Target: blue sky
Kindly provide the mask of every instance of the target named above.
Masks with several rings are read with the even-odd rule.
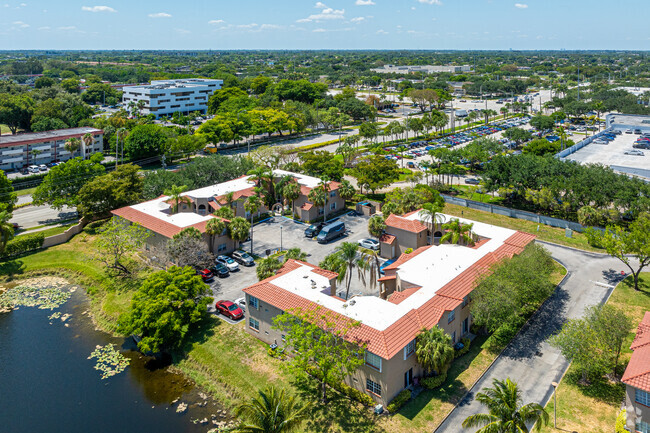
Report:
[[[645,50],[650,47],[650,7],[647,0],[371,0],[242,0],[156,0],[32,0],[16,1],[0,0],[0,49],[342,49],[612,49]]]

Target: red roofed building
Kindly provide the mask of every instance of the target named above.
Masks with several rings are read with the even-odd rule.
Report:
[[[379,403],[386,405],[402,390],[412,385],[415,377],[420,377],[424,373],[415,356],[416,337],[421,329],[439,326],[450,335],[454,344],[468,333],[472,320],[470,312],[471,293],[476,286],[478,279],[499,261],[521,252],[535,237],[528,234],[476,222],[475,230],[485,241],[473,248],[461,245],[425,245],[408,254],[403,254],[392,264],[384,268],[384,276],[378,280],[381,285],[380,295],[357,295],[345,300],[345,291],[336,291],[336,274],[305,262],[291,260],[274,276],[244,289],[247,299],[246,323],[248,331],[268,344],[283,344],[283,332],[273,328],[273,318],[292,309],[305,309],[320,308],[328,310],[335,324],[351,319],[361,323],[348,335],[349,341],[363,341],[366,346],[366,363],[347,379],[348,385],[368,393]],[[409,229],[421,231],[417,223],[394,220],[396,225],[401,224]]]
[[[626,386],[627,427],[634,425],[637,432],[647,433],[650,432],[650,312],[646,312],[637,329],[636,335],[631,346],[633,353],[621,380]],[[634,410],[630,410],[633,406]]]

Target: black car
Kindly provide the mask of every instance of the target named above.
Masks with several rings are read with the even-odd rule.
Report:
[[[229,276],[229,271],[226,266],[222,264],[217,262],[217,263],[209,269],[216,275],[221,278],[224,278]]]
[[[322,221],[319,223],[313,224],[308,227],[305,231],[305,236],[309,238],[313,238],[317,236],[325,225]]]

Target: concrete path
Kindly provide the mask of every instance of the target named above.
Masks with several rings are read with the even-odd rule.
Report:
[[[569,363],[557,349],[551,347],[545,340],[559,330],[565,320],[580,317],[586,307],[604,302],[611,293],[616,283],[620,281],[624,265],[618,260],[606,255],[586,252],[540,242],[549,250],[553,257],[568,269],[568,275],[553,294],[470,391],[468,395],[441,425],[434,432],[439,433],[472,432],[476,429],[463,429],[461,424],[469,415],[486,412],[485,408],[473,398],[484,388],[490,386],[494,379],[504,380],[508,377],[519,385],[524,404],[534,402],[545,405],[552,394],[552,381],[559,382]]]

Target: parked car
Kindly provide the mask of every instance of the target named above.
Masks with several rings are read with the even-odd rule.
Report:
[[[233,320],[240,320],[243,316],[243,311],[234,302],[221,300],[215,304],[216,311],[221,314]]]
[[[379,242],[373,239],[362,239],[358,241],[359,246],[366,249],[375,250],[379,250],[380,245]]]
[[[221,278],[224,278],[229,276],[229,271],[227,267],[223,264],[219,262],[216,262],[214,266],[211,269],[214,275],[215,275]]]
[[[235,250],[231,255],[232,257],[236,262],[245,266],[254,266],[255,264],[254,259],[247,253],[241,250]]]
[[[30,173],[39,173],[40,171],[39,167],[35,165],[32,165],[28,167],[29,174]]]
[[[627,134],[632,134],[633,132],[633,130],[632,129],[628,129],[624,132]]]
[[[239,266],[237,262],[232,258],[224,255],[220,255],[214,260],[218,263],[220,263],[227,267],[227,269],[231,272],[237,271],[239,270]]]
[[[341,220],[336,222],[332,223],[325,226],[318,235],[317,238],[318,243],[324,244],[341,236],[345,235],[345,225]]]
[[[304,233],[306,237],[311,238],[318,236],[318,235],[324,226],[324,225],[323,221],[319,223],[313,224],[308,227],[305,231]]]
[[[40,171],[43,172],[48,170],[48,168],[45,164],[41,164],[38,166]]]
[[[624,152],[625,155],[644,156],[644,152],[643,152],[639,150],[633,149],[634,150],[629,150]]]
[[[465,184],[475,185],[479,185],[480,182],[479,179],[475,178],[466,178],[465,180]]]
[[[642,133],[641,129],[634,129],[634,134],[641,135]]]
[[[208,269],[203,269],[201,270],[197,270],[197,274],[201,277],[203,281],[207,283],[208,282],[213,281],[214,277],[213,273]]]
[[[243,297],[236,299],[234,302],[234,304],[238,306],[241,310],[245,312],[246,310],[246,301],[245,297]]]

